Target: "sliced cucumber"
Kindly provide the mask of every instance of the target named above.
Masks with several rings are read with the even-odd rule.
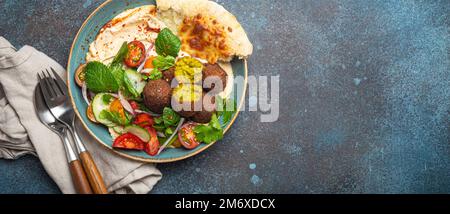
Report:
[[[121,135],[127,132],[124,131],[124,127],[122,126],[116,126],[111,128],[117,133]]]
[[[102,117],[100,115],[103,110],[109,110],[110,105],[109,107],[110,102],[105,102],[108,98],[108,96],[112,96],[110,94],[106,93],[98,93],[94,98],[92,102],[92,108],[95,119],[100,123],[104,125],[109,127],[116,126],[113,122]]]
[[[137,136],[138,137],[143,141],[145,142],[149,142],[151,138],[151,137],[148,131],[145,129],[139,126],[135,125],[132,125],[125,127],[123,131],[125,132],[123,133],[130,133]]]
[[[141,74],[133,70],[126,70],[125,72],[124,79],[125,85],[129,92],[135,96],[136,97],[140,97],[140,96],[143,91],[146,84],[145,80],[143,79]]]

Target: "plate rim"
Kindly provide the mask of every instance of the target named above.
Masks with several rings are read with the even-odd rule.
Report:
[[[178,161],[186,159],[194,156],[204,151],[216,143],[217,141],[206,145],[206,146],[191,153],[175,158],[169,158],[159,159],[138,157],[121,152],[114,149],[105,143],[100,139],[92,132],[84,121],[76,105],[71,89],[72,79],[69,70],[71,64],[71,60],[75,44],[81,32],[84,28],[87,23],[101,9],[111,2],[113,0],[106,0],[91,13],[84,21],[73,40],[70,50],[68,60],[66,71],[67,75],[67,85],[72,106],[75,112],[83,127],[94,139],[98,143],[114,153],[126,158],[142,162],[149,163],[169,163]],[[245,86],[241,98],[240,103],[237,109],[236,113],[224,130],[224,136],[234,123],[237,118],[239,114],[245,99],[247,90],[246,86],[248,82],[248,70],[247,59],[241,59],[244,63],[244,84]]]

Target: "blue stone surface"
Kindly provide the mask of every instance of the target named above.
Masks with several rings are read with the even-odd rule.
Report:
[[[164,175],[162,181],[156,185],[152,193],[450,193],[450,0],[427,1],[411,0],[362,1],[345,1],[323,0],[316,1],[220,0],[219,2],[237,16],[254,45],[254,53],[249,61],[249,75],[280,75],[280,119],[274,123],[259,123],[261,112],[242,112],[224,139],[200,155],[181,162],[158,165]],[[43,51],[65,66],[73,38],[84,20],[103,1],[53,0],[44,1],[30,0],[0,0],[0,34],[18,47],[27,44]],[[0,193],[59,193],[58,189],[35,157],[28,156],[14,161],[0,160]],[[251,163],[258,167],[250,170]]]

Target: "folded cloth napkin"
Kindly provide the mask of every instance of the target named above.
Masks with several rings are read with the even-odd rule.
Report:
[[[69,170],[63,145],[59,137],[43,125],[39,120],[34,109],[33,97],[35,87],[37,83],[37,72],[52,67],[63,77],[66,73],[64,68],[44,54],[29,46],[25,46],[18,51],[4,38],[0,36],[0,158],[15,159],[25,154],[32,154],[37,155],[47,172],[63,193],[75,193]],[[163,174],[152,164],[146,164],[121,157],[115,154],[97,143],[83,128],[78,120],[76,129],[88,149],[91,153],[105,181],[110,193],[135,193],[139,194],[148,193],[161,178]]]

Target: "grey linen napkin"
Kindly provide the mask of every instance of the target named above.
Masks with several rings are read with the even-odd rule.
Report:
[[[56,62],[44,54],[29,46],[25,46],[18,51],[4,38],[0,36],[0,158],[11,159],[16,159],[25,154],[32,154],[37,155],[49,175],[55,182],[63,193],[71,194],[75,193],[62,143],[58,136],[41,124],[35,112],[33,100],[34,89],[37,83],[37,72],[51,66],[65,79],[66,71]],[[134,193],[141,194],[148,193],[161,178],[163,174],[152,164],[146,164],[121,157],[115,154],[97,143],[83,128],[78,120],[76,128],[87,148],[91,153],[103,177],[110,193]]]

